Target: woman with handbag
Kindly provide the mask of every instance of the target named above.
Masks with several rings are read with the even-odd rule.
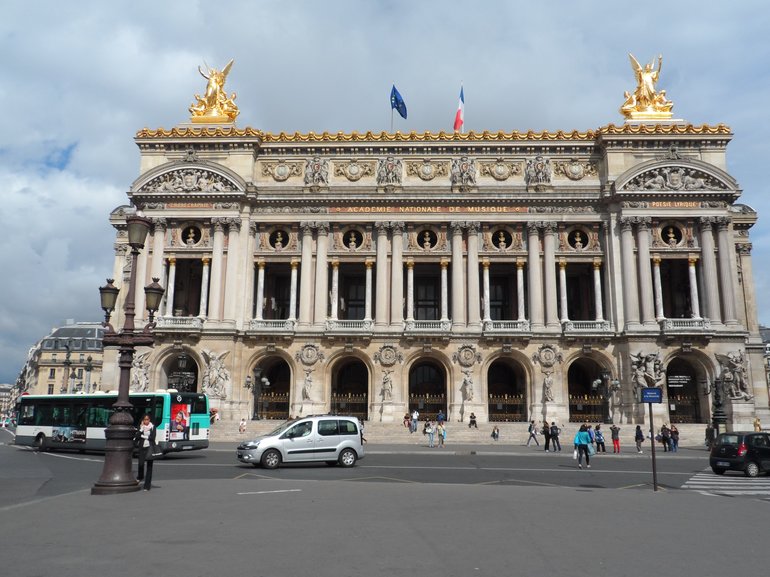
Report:
[[[578,462],[578,468],[582,470],[582,459],[585,454],[586,468],[590,468],[589,446],[591,445],[591,438],[586,424],[583,424],[575,435],[574,444],[576,446]]]
[[[157,447],[155,443],[156,431],[149,414],[145,414],[135,436],[135,441],[138,454],[138,470],[137,481],[141,482],[144,481],[144,491],[149,491],[151,488],[153,465],[153,453],[157,451]]]

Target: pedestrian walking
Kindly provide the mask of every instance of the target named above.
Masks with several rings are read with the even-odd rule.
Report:
[[[414,409],[411,415],[411,423],[410,432],[412,433],[416,432],[418,427],[419,413],[416,408]]]
[[[613,424],[610,428],[612,442],[613,444],[613,453],[620,453],[620,446],[619,435],[620,429],[617,425]]]
[[[430,449],[434,447],[435,430],[431,421],[426,421],[425,428],[424,430],[428,437],[429,445]]]
[[[575,435],[574,444],[576,446],[578,463],[578,468],[582,470],[582,462],[583,456],[585,456],[586,464],[586,468],[590,468],[590,464],[589,445],[591,444],[591,440],[587,425],[583,424]]]
[[[605,441],[603,432],[601,430],[601,425],[597,424],[595,428],[595,433],[594,431],[596,446],[596,452],[606,453]]]
[[[242,434],[246,432],[246,427],[247,425],[245,417],[240,420],[239,427],[239,433]]]
[[[755,432],[761,432],[762,428],[760,417],[756,416],[753,422],[753,428]]]
[[[660,441],[663,445],[664,452],[669,452],[671,449],[671,431],[665,423],[660,430]]]
[[[712,423],[708,423],[706,427],[705,434],[705,442],[706,448],[710,450],[713,444],[716,437],[716,430]]]
[[[550,428],[547,422],[543,421],[543,426],[540,433],[544,436],[545,443],[544,441],[544,448],[545,452],[550,452],[551,437],[550,432]]]
[[[529,436],[527,441],[526,446],[530,446],[530,443],[533,439],[538,447],[539,446],[539,442],[537,438],[537,428],[534,420],[532,420],[529,425],[528,430]]]
[[[557,451],[561,452],[561,447],[559,438],[561,431],[554,421],[551,423],[550,430],[551,439],[552,447],[553,451]]]
[[[590,444],[593,445],[595,441],[595,433],[592,427],[592,425],[586,423],[585,426],[590,438]]]
[[[134,439],[135,446],[137,447],[138,459],[138,467],[137,482],[144,482],[143,490],[148,492],[151,488],[153,468],[153,455],[157,450],[155,441],[156,435],[156,430],[152,422],[149,414],[145,414],[142,419],[141,423]]]
[[[636,445],[637,451],[639,454],[643,453],[641,446],[641,444],[644,440],[644,435],[639,424],[638,426],[637,424],[635,432],[635,437],[634,437]]]
[[[439,424],[443,424],[445,420],[445,416],[442,410],[440,409],[437,415],[437,423]]]
[[[679,432],[676,426],[672,424],[670,431],[670,445],[672,452],[678,452],[679,438]]]
[[[437,438],[439,448],[444,448],[445,441],[446,437],[446,429],[444,424],[437,424],[436,428],[436,432],[438,439]]]

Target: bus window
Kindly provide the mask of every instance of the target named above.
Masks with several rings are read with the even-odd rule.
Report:
[[[74,414],[73,425],[79,429],[85,429],[87,425],[88,404],[78,404],[74,406]]]
[[[51,424],[55,426],[69,426],[72,418],[72,409],[71,405],[64,404],[62,405],[53,407],[52,418]]]
[[[34,424],[38,426],[47,426],[52,424],[53,414],[53,405],[46,403],[39,403],[34,409]]]
[[[200,395],[190,399],[191,409],[191,414],[204,414],[208,417],[208,410],[205,396]]]
[[[35,411],[36,406],[31,404],[23,404],[19,413],[18,420],[18,425],[34,425]]]
[[[107,427],[112,410],[111,407],[114,401],[110,399],[97,399],[93,400],[88,413],[88,427]]]

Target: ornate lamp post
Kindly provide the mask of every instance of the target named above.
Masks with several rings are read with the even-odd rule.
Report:
[[[264,388],[268,388],[270,384],[269,380],[261,375],[264,373],[261,367],[255,367],[254,372],[254,380],[249,376],[246,377],[245,386],[247,390],[251,390],[254,396],[254,403],[252,420],[260,420],[260,413],[259,408],[261,395]]]
[[[129,400],[130,372],[136,346],[153,346],[154,313],[158,310],[164,290],[158,283],[158,279],[153,277],[153,282],[145,288],[146,304],[149,315],[149,322],[141,332],[135,332],[135,292],[137,260],[151,226],[151,221],[138,213],[127,218],[128,243],[131,247],[132,266],[124,306],[124,327],[116,333],[109,321],[116,304],[119,289],[113,285],[113,279],[107,279],[107,285],[100,287],[101,307],[105,313],[103,346],[119,346],[119,360],[120,374],[117,399],[105,433],[106,439],[106,452],[102,475],[92,488],[92,494],[113,494],[138,491],[140,487],[132,471],[133,436],[136,430]]]
[[[90,382],[91,378],[91,372],[93,368],[93,360],[91,355],[89,355],[86,360],[85,370],[86,374],[85,389],[86,394],[90,394],[91,392]]]

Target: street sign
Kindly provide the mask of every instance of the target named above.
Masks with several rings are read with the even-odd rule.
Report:
[[[640,389],[641,397],[640,402],[647,403],[662,403],[662,387],[647,387]]]

